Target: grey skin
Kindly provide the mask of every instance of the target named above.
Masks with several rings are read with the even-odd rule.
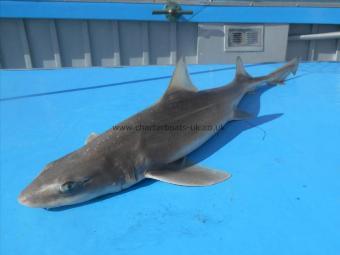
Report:
[[[213,136],[215,132],[229,121],[250,118],[249,114],[238,110],[237,106],[239,102],[246,93],[265,83],[274,84],[282,83],[287,76],[291,73],[295,74],[298,64],[298,60],[294,59],[272,73],[265,76],[253,78],[245,71],[241,59],[237,57],[236,70],[236,75],[233,81],[226,86],[202,91],[198,91],[190,81],[184,61],[180,60],[177,65],[168,89],[160,100],[150,107],[138,113],[100,135],[91,135],[85,146],[47,165],[35,180],[26,188],[22,191],[18,199],[21,204],[31,207],[52,208],[84,202],[99,196],[120,191],[129,187],[146,178],[150,178],[179,185],[192,186],[208,186],[226,180],[231,176],[227,173],[189,164],[185,159],[188,154],[200,146]],[[123,129],[130,126],[130,130]]]

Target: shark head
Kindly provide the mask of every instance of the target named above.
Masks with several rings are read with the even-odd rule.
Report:
[[[81,157],[70,154],[69,155],[47,165],[43,170],[20,194],[17,200],[22,204],[29,207],[51,208],[75,204],[87,201],[93,198],[109,193],[120,191],[122,183],[122,177],[119,172],[111,176],[107,171],[103,171],[103,169],[107,169],[108,163],[105,158],[92,160],[82,156]]]

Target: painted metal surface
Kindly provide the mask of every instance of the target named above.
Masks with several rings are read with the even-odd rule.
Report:
[[[292,40],[288,41],[288,45],[286,58],[290,59],[297,56],[304,60],[317,61],[339,61],[340,57],[338,53],[340,49],[340,39],[328,39],[326,40],[311,40],[307,41],[303,40]],[[309,34],[328,33],[336,31],[340,31],[340,25],[324,25],[312,24],[310,25],[290,25],[289,36],[294,36],[304,34]]]
[[[320,33],[316,34],[312,34],[300,35],[291,36],[287,39],[292,40],[318,40],[335,39],[340,39],[340,31],[338,32]]]
[[[60,1],[0,1],[0,60],[0,68],[17,69],[104,66],[139,65],[155,65],[174,64],[179,56],[185,56],[187,62],[200,64],[215,63],[233,63],[238,54],[248,63],[274,62],[292,58],[298,56],[305,60],[339,61],[339,40],[331,39],[318,42],[301,42],[287,41],[288,26],[290,26],[289,35],[294,36],[305,33],[335,32],[340,30],[339,19],[340,8],[269,8],[238,7],[204,6],[186,6],[182,8],[194,8],[194,15],[181,18],[182,23],[167,22],[165,17],[152,15],[152,10],[162,8],[161,4],[146,4]],[[238,22],[247,23],[254,26],[259,25],[264,26],[264,41],[263,50],[252,52],[237,49],[232,51],[226,49],[227,36],[225,28]],[[318,23],[314,25],[302,24],[289,24],[297,22],[302,23],[307,22]],[[319,25],[326,22],[329,25]]]
[[[203,64],[218,63],[234,63],[236,57],[240,55],[246,63],[274,62],[292,59],[297,56],[304,60],[338,61],[338,39],[300,41],[288,40],[288,36],[296,36],[302,34],[328,33],[340,30],[340,25],[293,25],[267,24],[263,25],[263,49],[258,51],[250,51],[246,49],[236,48],[232,51],[225,46],[228,41],[228,27],[239,27],[243,26],[227,23],[195,23],[143,22],[100,20],[69,20],[39,19],[1,19],[0,24],[0,34],[6,36],[0,36],[0,68],[10,69],[23,68],[49,68],[103,66],[108,67],[126,65],[160,65],[175,64],[179,56],[185,56],[187,63]],[[254,25],[242,25],[246,27],[258,27]]]
[[[0,215],[1,254],[72,254],[76,251],[82,254],[211,254],[286,254],[337,255],[340,249],[339,236],[340,223],[339,212],[340,179],[338,146],[340,142],[340,63],[302,63],[295,78],[287,81],[285,85],[251,94],[242,103],[243,109],[259,114],[257,118],[244,122],[233,122],[214,138],[191,156],[202,160],[201,164],[231,172],[234,176],[228,181],[212,187],[200,188],[181,187],[158,182],[146,181],[126,192],[82,206],[60,211],[48,211],[41,209],[29,209],[18,204],[16,198],[22,188],[33,178],[46,163],[82,146],[89,133],[103,131],[134,113],[143,109],[158,100],[166,88],[173,68],[168,66],[113,68],[96,68],[14,71],[0,71],[1,81],[0,170]],[[200,89],[211,88],[231,80],[234,75],[234,65],[189,66],[193,81]],[[266,74],[281,64],[247,66],[247,70],[253,75]]]
[[[162,4],[141,3],[143,4],[130,3],[85,2],[26,1],[0,1],[0,18],[43,18],[66,19],[101,19],[124,20],[134,20],[167,21],[166,17],[161,15],[152,15],[152,10],[161,9],[165,6]],[[194,15],[183,16],[180,20],[184,21],[199,22],[231,22],[254,23],[306,23],[329,24],[340,24],[340,8],[304,7],[247,7],[243,6],[239,7],[231,6],[183,5],[183,10],[192,10]]]
[[[107,66],[136,65],[158,65],[175,64],[179,57],[184,56],[188,63],[233,63],[239,54],[247,63],[283,61],[286,53],[288,30],[288,25],[268,24],[264,26],[264,47],[262,51],[251,52],[247,50],[230,52],[225,49],[226,34],[225,29],[226,25],[221,23],[217,24],[193,23],[145,22],[98,20],[51,20],[29,19],[2,19],[0,23],[0,33],[7,35],[0,38],[0,60],[3,68],[13,69],[18,68],[47,68],[70,67]]]

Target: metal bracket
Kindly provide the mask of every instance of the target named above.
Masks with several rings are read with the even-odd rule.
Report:
[[[153,16],[154,15],[157,15],[164,14],[168,20],[173,22],[177,21],[179,17],[180,17],[183,15],[192,15],[193,13],[193,11],[189,10],[182,10],[181,6],[178,4],[174,2],[170,2],[166,4],[164,9],[162,10],[156,10],[152,11]]]

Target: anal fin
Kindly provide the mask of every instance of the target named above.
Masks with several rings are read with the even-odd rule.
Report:
[[[196,165],[176,170],[166,170],[168,169],[160,170],[162,169],[156,170],[151,170],[146,172],[145,177],[173,184],[185,186],[207,186],[215,184],[223,181],[231,177],[231,175],[225,172],[206,168],[199,166]]]
[[[247,112],[236,109],[235,108],[234,114],[234,118],[232,119],[237,120],[241,120],[250,119],[254,117],[252,114]]]

